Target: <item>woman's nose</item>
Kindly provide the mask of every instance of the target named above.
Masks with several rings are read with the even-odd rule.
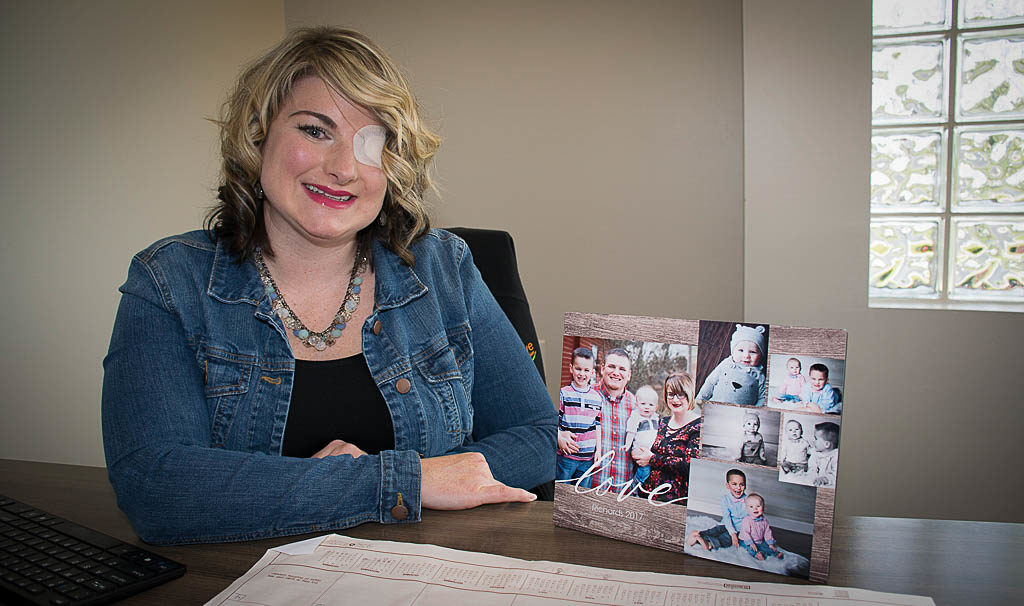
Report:
[[[325,155],[325,168],[327,173],[334,177],[337,182],[341,184],[349,183],[355,180],[358,174],[357,162],[355,157],[353,148],[351,144],[345,145],[339,145],[333,146],[329,153]]]

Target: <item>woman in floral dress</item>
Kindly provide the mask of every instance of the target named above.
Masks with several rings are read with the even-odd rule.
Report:
[[[698,455],[701,445],[701,428],[702,412],[694,400],[694,377],[686,372],[669,374],[664,383],[665,409],[670,415],[661,419],[657,436],[650,450],[641,448],[634,449],[631,454],[638,465],[650,465],[650,475],[642,486],[641,495],[648,494],[666,483],[671,487],[667,490],[661,489],[652,499],[660,501],[669,501],[686,497],[688,493],[689,470],[691,458]]]

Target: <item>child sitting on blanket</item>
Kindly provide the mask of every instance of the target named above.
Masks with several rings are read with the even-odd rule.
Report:
[[[742,520],[746,513],[745,500],[746,476],[740,469],[730,469],[726,474],[726,483],[727,491],[722,497],[722,515],[721,524],[704,531],[693,531],[689,534],[686,542],[688,546],[699,543],[708,551],[715,549],[739,545],[739,531]]]
[[[751,493],[745,500],[747,514],[741,522],[739,537],[739,544],[758,560],[763,560],[772,556],[782,559],[784,555],[777,547],[769,524],[763,513],[765,503],[763,497],[756,493]]]

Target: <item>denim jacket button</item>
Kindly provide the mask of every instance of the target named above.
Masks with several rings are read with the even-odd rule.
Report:
[[[392,517],[397,521],[401,521],[408,517],[408,509],[404,506],[403,501],[402,492],[397,492],[397,503],[391,510]]]
[[[381,322],[378,320],[376,321],[375,321],[372,327],[372,331],[374,334],[379,336],[382,330],[382,326]]]
[[[405,378],[400,378],[396,383],[396,390],[401,394],[405,394],[409,392],[411,387],[411,384],[409,380]]]

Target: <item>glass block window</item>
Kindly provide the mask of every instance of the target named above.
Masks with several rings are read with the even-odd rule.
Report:
[[[880,219],[871,223],[871,287],[876,295],[889,295],[906,296],[911,295],[934,296],[940,291],[940,279],[939,248],[943,227],[941,219],[914,220],[900,220]]]
[[[917,304],[935,307],[1001,309],[1024,312],[1024,0],[875,0],[873,5],[872,112],[869,263],[869,298],[872,306]]]
[[[871,206],[877,212],[940,212],[945,180],[945,144],[943,130],[930,128],[921,130],[893,130],[877,134],[872,138],[871,151]]]
[[[932,30],[940,30],[948,28],[950,18],[947,0],[920,0],[915,2],[877,1],[873,2],[873,26],[876,33],[902,33]]]
[[[1024,287],[1024,216],[1015,219],[960,217],[954,218],[951,229],[952,255],[954,259],[953,274],[950,281],[954,293],[977,297],[982,296],[998,299],[1006,293]]]
[[[874,45],[872,62],[873,70],[872,102],[874,119],[881,122],[920,121],[945,117],[947,105],[944,96],[948,87],[945,82],[946,46],[944,40],[920,40],[915,42],[892,44],[879,43]]]

